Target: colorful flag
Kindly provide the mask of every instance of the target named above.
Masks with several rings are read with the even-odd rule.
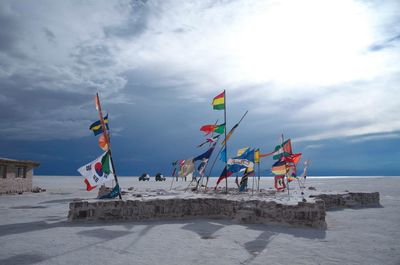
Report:
[[[292,154],[291,140],[289,139],[288,139],[280,145],[277,145],[273,154],[273,158],[274,160],[278,160],[282,158],[282,156],[287,156],[291,154]]]
[[[91,124],[89,129],[92,130],[95,136],[99,135],[99,134],[103,133],[101,122],[100,120],[97,121]],[[109,129],[108,124],[108,113],[104,118],[104,122],[107,128],[107,130]]]
[[[105,194],[98,198],[101,199],[109,199],[116,198],[120,193],[120,188],[118,184],[109,192],[110,193]]]
[[[244,153],[248,151],[249,147],[245,147],[245,148],[238,149],[237,154],[237,156],[240,156]]]
[[[256,149],[254,155],[254,162],[256,163],[260,163],[260,149]]]
[[[225,146],[222,151],[220,153],[220,160],[225,162],[226,160],[227,162],[227,158],[226,149]]]
[[[302,154],[300,153],[296,154],[291,154],[287,156],[282,157],[282,161],[286,161],[287,162],[296,164],[300,161],[301,157]]]
[[[181,177],[185,177],[194,172],[195,168],[194,166],[193,159],[185,159],[187,160],[182,160],[180,165],[181,165],[179,173],[180,178]]]
[[[282,161],[277,161],[279,162],[274,163],[271,170],[273,174],[277,175],[281,175],[286,174],[287,171],[286,162]]]
[[[216,141],[206,152],[198,156],[193,159],[193,163],[195,161],[206,159],[209,159],[212,153],[215,148],[216,144]]]
[[[274,185],[276,190],[279,191],[284,190],[286,187],[285,181],[284,180],[285,176],[283,175],[279,175],[274,177]]]
[[[232,175],[234,173],[226,169],[228,168],[225,166],[223,171],[217,181],[216,185],[217,187],[219,183],[224,179]]]
[[[239,125],[239,123],[234,126],[232,128],[229,132],[224,140],[221,144],[223,145],[227,144],[226,143],[230,138],[234,131]]]
[[[109,152],[105,152],[99,157],[95,160],[85,165],[78,169],[78,172],[86,179],[85,182],[87,184],[87,188],[93,188],[98,185],[102,184],[113,179],[114,175]]]
[[[220,135],[216,135],[218,136],[215,136],[211,138],[207,138],[206,141],[198,145],[197,147],[200,147],[207,143],[213,143],[217,141],[218,141],[218,139]]]
[[[227,163],[228,165],[228,170],[234,173],[239,171],[245,168],[253,168],[254,166],[254,149],[250,150],[251,149],[246,149],[248,150],[239,156],[232,158],[229,159]]]
[[[109,146],[105,137],[103,133],[98,139],[98,143],[100,148],[104,151],[108,151],[109,150]]]
[[[224,91],[215,97],[214,98],[212,102],[213,108],[215,110],[224,110],[225,108],[225,91]]]
[[[222,124],[218,125],[205,125],[200,128],[200,131],[202,131],[206,133],[206,135],[211,134],[209,133],[215,132],[220,134],[224,133],[225,129],[225,124]]]

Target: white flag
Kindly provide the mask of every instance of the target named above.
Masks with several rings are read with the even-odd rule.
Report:
[[[96,186],[104,183],[113,179],[114,179],[114,171],[112,167],[110,156],[109,152],[106,152],[103,154],[95,160],[85,165],[78,169],[78,172],[87,179],[91,186]]]

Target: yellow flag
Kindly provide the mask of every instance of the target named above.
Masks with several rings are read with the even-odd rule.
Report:
[[[261,150],[257,149],[254,154],[254,162],[256,163],[260,163],[260,151]]]

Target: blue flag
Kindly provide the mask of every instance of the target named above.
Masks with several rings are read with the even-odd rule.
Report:
[[[102,127],[101,125],[101,121],[99,120],[91,124],[89,129],[93,131],[94,135],[96,136],[102,133],[103,133]],[[108,124],[108,114],[103,118],[105,119],[103,119],[106,126],[107,130],[109,129]]]
[[[220,156],[220,160],[225,162],[227,159],[226,150],[225,146],[224,149],[221,151]]]

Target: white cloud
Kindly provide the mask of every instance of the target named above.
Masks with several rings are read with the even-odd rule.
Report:
[[[277,114],[285,115],[284,128],[298,128],[298,140],[308,141],[365,134],[400,131],[400,125],[395,114],[400,106],[399,94],[400,52],[399,42],[391,43],[390,47],[371,52],[370,47],[377,43],[383,43],[400,32],[399,21],[400,4],[395,1],[380,3],[341,0],[335,1],[308,0],[304,1],[264,1],[248,0],[221,2],[196,0],[198,1],[151,1],[133,4],[127,1],[56,2],[52,1],[12,2],[5,4],[8,14],[19,18],[20,27],[14,52],[0,53],[0,76],[4,81],[19,76],[26,82],[19,89],[26,90],[46,89],[56,91],[67,91],[84,95],[100,91],[106,100],[117,94],[119,103],[132,103],[138,95],[132,88],[133,80],[127,83],[131,72],[139,70],[147,73],[146,85],[139,82],[133,86],[138,89],[145,87],[165,88],[196,102],[203,102],[217,91],[227,89],[231,102],[251,105],[254,114],[265,119]]]

